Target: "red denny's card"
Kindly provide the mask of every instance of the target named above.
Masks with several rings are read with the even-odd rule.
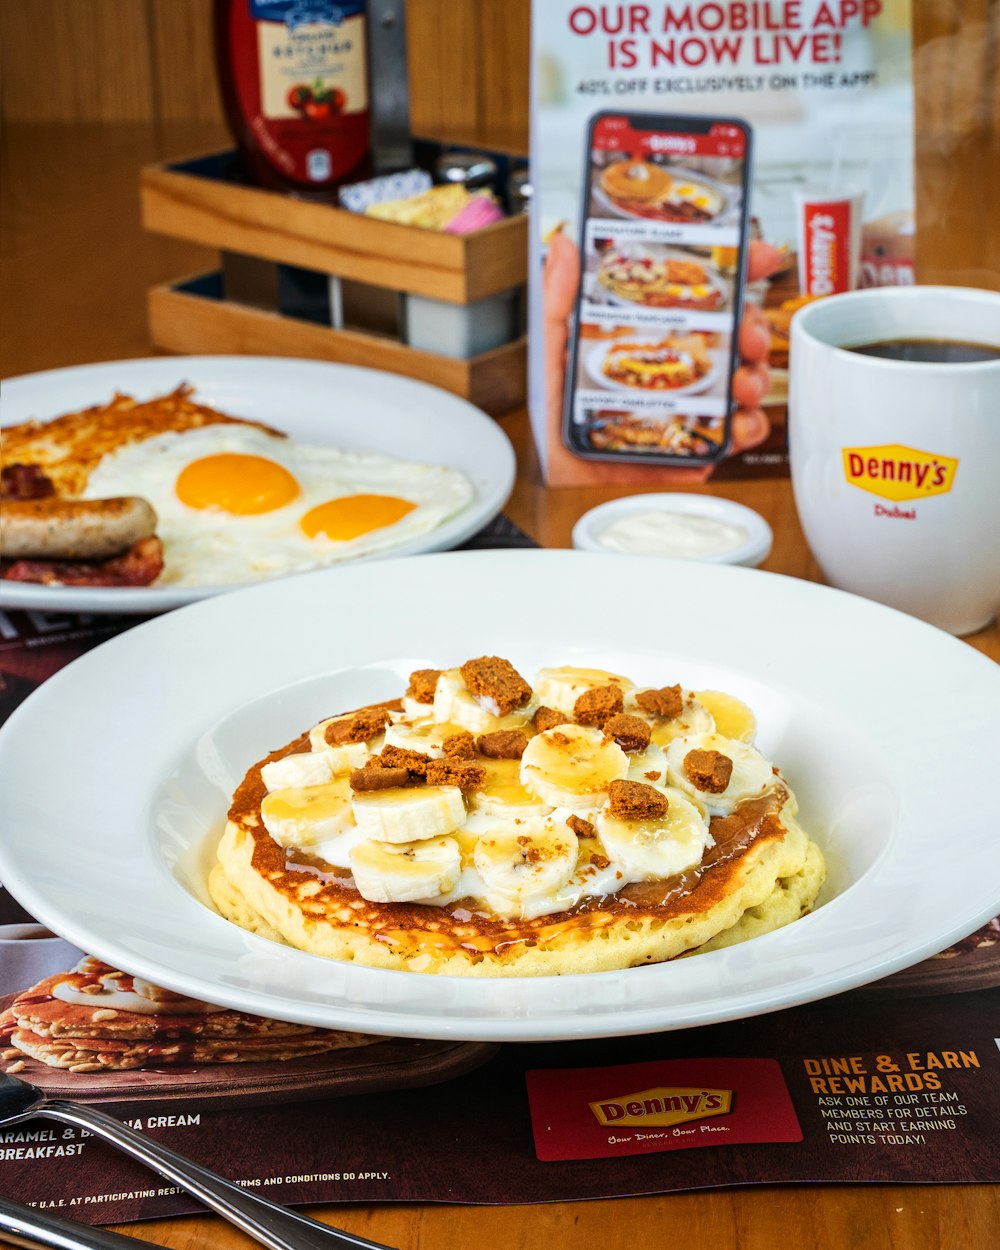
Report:
[[[695,1147],[758,1142],[795,1142],[803,1136],[778,1062],[767,1059],[685,1059],[586,1069],[531,1070],[526,1075],[537,1157],[543,1161],[612,1157]]]

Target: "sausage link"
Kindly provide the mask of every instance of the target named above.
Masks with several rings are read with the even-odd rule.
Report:
[[[103,559],[125,551],[139,541],[154,535],[157,523],[156,513],[146,500],[138,497],[117,497],[97,500],[76,500],[53,498],[6,501],[0,509],[0,551],[5,559],[28,558]]]

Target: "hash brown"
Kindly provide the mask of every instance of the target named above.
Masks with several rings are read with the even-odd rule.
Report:
[[[22,464],[39,466],[53,485],[57,496],[76,498],[84,491],[91,473],[105,456],[128,444],[141,442],[165,433],[179,433],[211,425],[253,426],[277,437],[285,437],[281,432],[258,422],[228,416],[206,405],[193,401],[193,387],[183,383],[170,393],[145,400],[117,392],[110,401],[44,421],[30,421],[6,427],[0,449],[0,467]]]

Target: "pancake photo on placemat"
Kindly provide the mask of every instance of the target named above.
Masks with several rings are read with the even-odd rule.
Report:
[[[327,1096],[434,1083],[460,1075],[488,1059],[497,1048],[491,1045],[392,1038],[309,1026],[253,1015],[188,998],[88,956],[67,972],[56,973],[23,990],[0,999],[0,1070],[32,1082],[53,1096],[88,1102],[159,1101],[182,1097],[186,1102],[286,1102],[322,1094]]]

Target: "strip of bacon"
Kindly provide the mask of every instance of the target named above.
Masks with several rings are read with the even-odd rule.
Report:
[[[10,581],[55,585],[110,587],[138,587],[150,585],[160,574],[163,568],[162,544],[156,535],[139,541],[121,555],[94,562],[23,559],[0,566],[0,576]]]
[[[0,470],[0,500],[27,500],[51,497],[55,492],[54,485],[38,465],[18,462],[6,465]]]

